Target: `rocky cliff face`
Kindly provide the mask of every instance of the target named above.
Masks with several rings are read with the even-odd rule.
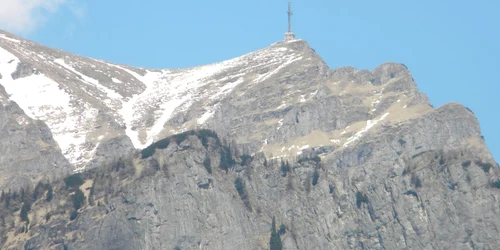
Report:
[[[15,137],[7,133],[10,144],[2,144],[10,158],[0,158],[14,167],[26,156],[39,162],[40,171],[58,172],[49,165],[58,160],[63,164],[62,154],[81,173],[65,179],[37,177],[41,184],[20,193],[5,193],[0,200],[7,209],[1,210],[2,249],[262,249],[268,249],[272,216],[276,217],[285,249],[495,249],[500,244],[499,225],[500,172],[482,139],[478,122],[472,112],[459,104],[451,103],[435,109],[418,89],[405,65],[386,63],[370,71],[347,67],[331,70],[304,40],[281,43],[224,62],[187,69],[153,70],[128,67],[76,56],[4,34],[0,38],[0,84],[5,86],[6,93],[1,94],[0,129],[11,132],[11,126],[22,128]],[[38,157],[42,144],[51,157]],[[32,142],[25,151],[20,151],[26,140]],[[36,171],[35,166],[26,164],[26,171]],[[34,126],[22,125],[19,121],[31,121]],[[9,167],[4,174],[13,175]],[[58,155],[57,143],[63,150]]]
[[[72,206],[71,190],[63,183],[53,183],[55,196],[52,202],[41,200],[34,201],[29,217],[33,219],[28,233],[9,233],[3,249],[56,249],[210,249],[268,249],[272,215],[276,216],[278,225],[283,225],[282,241],[285,249],[494,249],[499,245],[498,226],[500,175],[498,168],[479,158],[481,143],[476,141],[479,148],[462,146],[447,150],[425,150],[412,156],[415,144],[410,138],[420,132],[404,129],[388,138],[384,131],[358,150],[358,156],[351,160],[345,155],[341,161],[352,166],[339,167],[328,159],[303,157],[299,162],[292,163],[288,172],[278,161],[267,160],[260,153],[250,159],[234,156],[235,164],[231,166],[224,160],[225,150],[214,138],[193,135],[174,138],[163,149],[159,148],[151,157],[116,164],[110,168],[87,172],[81,176],[86,180],[80,188],[88,198],[74,220],[69,219]],[[49,211],[51,216],[47,221],[41,214]],[[383,143],[373,143],[383,138],[388,140]],[[431,117],[420,120],[424,124]],[[21,226],[16,223],[12,231]],[[5,224],[10,225],[11,215]],[[237,179],[243,184],[238,188]]]
[[[15,190],[30,185],[32,183],[44,178],[51,178],[60,177],[71,173],[70,163],[63,156],[60,149],[55,141],[49,128],[42,121],[34,120],[27,116],[19,106],[14,102],[9,101],[8,95],[0,84],[0,185],[0,189],[4,190],[11,189]]]

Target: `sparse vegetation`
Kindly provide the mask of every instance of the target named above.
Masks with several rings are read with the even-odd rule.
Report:
[[[403,146],[407,143],[406,142],[404,139],[400,138],[399,137],[398,141],[401,146]]]
[[[249,165],[253,159],[253,157],[249,155],[245,154],[244,154],[240,156],[241,161],[241,165],[245,166],[249,166]]]
[[[83,192],[79,189],[76,189],[74,194],[71,196],[73,204],[74,209],[76,210],[80,209],[83,205],[85,201],[85,196]]]
[[[422,184],[420,178],[414,173],[413,173],[410,180],[411,184],[416,188],[418,188],[422,187]]]
[[[368,199],[367,195],[362,193],[358,191],[356,194],[356,203],[358,210],[361,206],[363,202],[364,203],[368,204]]]
[[[284,235],[285,234],[287,230],[285,225],[283,224],[281,224],[279,230],[280,235]]]
[[[482,168],[485,173],[488,173],[489,171],[493,166],[491,163],[486,163],[479,161],[474,162],[477,163],[475,164]]]
[[[82,178],[81,174],[74,174],[65,178],[65,183],[68,188],[77,188],[80,186],[84,183],[84,179]]]
[[[203,130],[188,131],[160,140],[150,145],[141,151],[141,158],[144,159],[149,157],[153,155],[156,149],[164,149],[169,146],[171,142],[175,142],[179,144],[186,139],[189,135],[196,135],[201,141],[202,145],[206,148],[208,148],[209,138],[213,138],[218,146],[222,145],[216,133],[213,131],[205,129],[201,129]]]
[[[500,179],[498,179],[494,181],[490,184],[490,186],[495,188],[500,189]]]
[[[209,138],[212,138],[216,140],[217,145],[220,145],[220,142],[216,132],[212,131],[212,130],[203,129],[198,131],[198,136],[202,143],[202,144],[205,148],[209,148],[208,147]]]
[[[235,163],[233,158],[232,157],[231,151],[229,147],[227,146],[222,146],[220,150],[220,168],[226,171],[226,172],[233,167]]]
[[[28,202],[24,202],[20,212],[20,215],[21,221],[25,221],[25,222],[29,223],[29,221],[28,214],[31,209],[31,204]]]
[[[462,162],[462,167],[469,167],[471,163],[471,161],[469,160]]]
[[[210,156],[209,158],[208,154],[204,160],[203,165],[209,174],[212,174],[212,170]]]
[[[78,215],[78,213],[75,209],[75,211],[72,211],[70,214],[70,218],[68,218],[72,221],[76,219]]]
[[[403,194],[407,195],[411,195],[417,198],[418,198],[418,194],[413,190],[409,190]]]
[[[331,184],[329,184],[329,192],[331,195],[334,191],[334,186]]]
[[[445,160],[442,154],[439,161],[440,166],[441,165],[444,165],[446,161]]]
[[[49,212],[44,215],[46,216],[44,216],[46,221],[49,221],[51,217],[51,213]]]
[[[423,152],[420,152],[412,156],[412,160],[413,159],[419,156],[424,154],[425,153],[427,152],[425,151],[421,151]]]
[[[302,157],[297,160],[297,164],[298,162],[299,164],[307,161],[313,161],[317,164],[319,164],[321,162],[321,158],[317,155],[311,157],[310,156],[306,156]]]
[[[247,209],[251,209],[248,194],[246,189],[245,184],[242,178],[238,177],[237,177],[234,182],[235,187],[240,197],[244,203],[247,208]]]
[[[319,177],[319,173],[317,169],[314,169],[314,171],[312,177],[312,185],[314,186],[318,183]]]
[[[281,160],[281,164],[280,168],[282,177],[286,177],[287,173],[292,171],[291,170],[290,165],[288,161],[284,162],[286,161]]]
[[[282,250],[282,248],[283,248],[281,239],[280,234],[276,229],[276,225],[275,218],[273,215],[272,222],[271,231],[271,235],[269,244],[270,246],[270,250]]]

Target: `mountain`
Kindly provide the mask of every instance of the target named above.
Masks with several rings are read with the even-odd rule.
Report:
[[[20,192],[5,192],[0,199],[6,209],[0,211],[3,249],[267,249],[271,233],[271,220],[275,217],[284,249],[494,249],[500,244],[499,227],[500,171],[484,142],[477,119],[470,110],[458,103],[450,103],[436,109],[418,88],[406,66],[396,63],[385,63],[370,71],[347,67],[331,69],[304,40],[278,42],[260,50],[223,62],[185,69],[148,69],[131,67],[83,57],[46,47],[1,31],[0,36],[0,74],[1,128],[7,134],[0,143],[2,179],[17,181],[0,182],[4,190],[22,187]]]

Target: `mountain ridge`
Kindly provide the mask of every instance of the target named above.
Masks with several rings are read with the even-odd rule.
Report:
[[[272,147],[267,145],[274,140],[266,137],[274,135],[254,137],[247,145],[248,137],[238,139],[234,132],[228,132],[228,128],[239,127],[238,123],[224,121],[224,117],[230,110],[220,107],[220,103],[257,101],[257,117],[263,111],[268,113],[285,108],[314,100],[314,93],[337,96],[335,102],[354,101],[358,104],[366,101],[356,97],[352,99],[349,95],[362,93],[361,98],[368,96],[367,91],[373,91],[379,98],[368,105],[373,108],[367,111],[358,109],[349,115],[362,112],[363,120],[385,120],[383,109],[376,109],[384,96],[399,91],[409,102],[400,106],[405,109],[414,105],[421,106],[417,112],[396,111],[408,113],[426,112],[429,101],[426,95],[420,92],[406,65],[387,62],[370,71],[356,69],[352,67],[343,67],[332,70],[306,42],[300,39],[284,42],[277,42],[267,47],[225,61],[181,69],[162,69],[156,70],[132,67],[74,55],[18,38],[4,31],[0,40],[5,59],[10,56],[3,65],[13,60],[18,61],[16,69],[3,70],[3,75],[16,74],[9,83],[2,81],[14,100],[33,118],[45,121],[51,129],[66,158],[78,169],[96,166],[105,162],[95,157],[102,140],[121,138],[122,146],[111,145],[110,148],[127,148],[127,152],[143,148],[165,136],[196,128],[212,127],[224,137],[235,139],[247,151],[263,150],[268,155],[277,154],[276,147],[289,141],[284,134]],[[31,81],[26,81],[20,90],[20,80],[36,76],[47,83],[31,94],[22,93]],[[273,89],[270,93],[286,93],[280,104],[275,95],[264,99],[269,103],[264,103],[254,94],[267,95],[259,91],[266,88]],[[58,95],[59,103],[32,100],[35,94],[47,99]],[[350,140],[340,138],[343,131],[329,136],[330,142]],[[303,91],[308,88],[312,88],[311,92],[297,96],[291,87]],[[341,123],[320,130],[329,133],[333,130],[338,130]],[[295,68],[304,69],[300,74],[290,75],[286,72]],[[238,112],[251,116],[252,109],[246,107]],[[300,153],[300,149],[308,145],[295,145],[294,154]],[[307,83],[311,81],[319,83],[318,87],[312,87]],[[53,89],[50,94],[43,95],[47,89]],[[281,87],[271,86],[273,80]],[[280,117],[278,124],[282,123],[285,117]],[[298,136],[305,136],[306,132],[300,132]],[[295,86],[286,86],[293,81]],[[255,96],[250,96],[246,91],[250,91]],[[120,157],[115,153],[109,153],[115,157]],[[259,131],[256,127],[249,131]],[[289,153],[280,156],[290,157]],[[76,126],[77,132],[70,127]],[[239,96],[234,96],[237,91]]]
[[[8,190],[0,195],[1,249],[268,249],[272,217],[280,226],[280,233],[284,249],[493,249],[500,244],[500,171],[484,142],[478,120],[470,110],[458,103],[449,103],[437,108],[431,106],[425,93],[420,92],[408,68],[402,64],[385,63],[372,70],[360,70],[350,67],[331,69],[304,40],[281,42],[227,61],[188,69],[164,70],[140,69],[77,56],[4,35],[0,32],[0,132],[0,159],[1,189]]]

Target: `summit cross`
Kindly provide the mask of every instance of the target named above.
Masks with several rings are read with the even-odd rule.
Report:
[[[285,34],[285,36],[284,40],[286,41],[290,41],[295,40],[295,35],[292,31],[292,22],[291,18],[293,14],[293,13],[291,9],[291,4],[289,1],[288,6],[288,13],[287,11],[288,17],[288,30]]]

